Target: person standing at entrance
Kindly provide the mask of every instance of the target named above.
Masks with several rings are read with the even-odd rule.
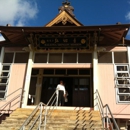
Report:
[[[56,90],[57,88],[58,100],[58,106],[64,106],[65,96],[65,88],[63,84],[63,81],[60,81],[60,84],[58,84]]]

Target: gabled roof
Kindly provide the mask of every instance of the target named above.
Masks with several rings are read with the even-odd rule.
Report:
[[[81,24],[78,20],[65,10],[61,12],[54,18],[54,19],[47,24],[46,23],[45,27],[58,26],[83,26],[83,24]]]

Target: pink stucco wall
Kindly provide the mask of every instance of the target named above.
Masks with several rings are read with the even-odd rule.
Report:
[[[108,104],[115,118],[130,118],[130,104],[122,105],[124,104],[117,104],[116,101],[115,83],[114,82],[114,65],[112,64],[98,64],[98,90],[102,99],[104,105],[107,104]]]
[[[21,90],[23,89],[19,89],[24,87],[24,80],[26,68],[26,64],[13,64],[11,67],[11,69],[9,81],[7,95],[9,95],[16,90],[19,90],[12,95],[6,98],[6,100],[2,101],[0,101],[0,107],[8,102],[12,99],[14,98],[14,99],[11,103],[10,105],[13,106],[11,109],[9,105],[6,109],[10,108],[8,109],[13,110],[20,106],[20,103],[17,103],[20,101],[20,97],[16,98],[15,97],[19,95],[20,93],[21,95]],[[15,104],[14,106],[12,105]]]

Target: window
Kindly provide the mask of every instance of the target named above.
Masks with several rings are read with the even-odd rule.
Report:
[[[128,63],[127,52],[114,52],[114,63]]]
[[[6,53],[5,52],[4,57],[3,63],[12,63],[13,61],[13,59],[14,53]]]
[[[0,99],[5,98],[8,87],[9,75],[10,75],[9,71],[10,73],[10,65],[6,65],[8,64],[4,65],[3,63],[2,73],[1,71],[0,80]]]
[[[64,75],[66,75],[66,69],[55,69],[55,74]]]
[[[112,63],[112,52],[101,52],[99,53],[98,54],[98,63]]]
[[[86,69],[88,68],[84,69],[80,69],[76,68],[78,69],[44,69],[43,71],[43,75],[59,75],[63,76],[68,75],[77,75],[75,76],[79,75],[86,76],[90,76],[91,74],[91,69]],[[32,71],[32,75],[37,75],[39,71],[37,70],[39,69],[33,69]]]
[[[78,69],[67,69],[67,75],[78,75]]]
[[[43,80],[42,85],[44,90],[45,89],[56,89],[57,84],[58,82],[58,78],[54,77],[49,78],[51,77],[46,78],[48,77],[44,77]]]
[[[49,75],[54,74],[54,69],[44,69],[43,72],[44,76],[45,74]]]
[[[32,69],[32,74],[30,75],[34,75],[32,76],[37,75],[39,74],[39,69]]]
[[[130,103],[130,79],[129,70],[129,66],[127,64],[123,65],[119,64],[120,65],[116,64],[115,65],[115,75],[116,73],[115,81],[116,89],[117,103]]]
[[[92,53],[35,53],[35,56],[34,63],[63,63],[61,64],[66,63],[92,63]]]
[[[47,63],[47,53],[37,53],[36,52],[35,57],[34,63]]]
[[[92,63],[92,53],[78,53],[78,63]]]
[[[14,63],[28,63],[29,53],[16,53],[15,55],[15,59]]]
[[[90,69],[79,69],[79,75],[90,75]]]
[[[79,90],[88,90],[88,87],[90,83],[89,84],[89,79],[85,78],[83,78],[79,80]]]
[[[72,53],[65,53],[64,56],[64,61],[62,62],[67,63],[76,63],[77,61],[77,54],[75,53],[70,54]]]
[[[49,63],[61,63],[62,61],[62,54],[60,53],[50,53],[49,56]]]
[[[84,91],[84,90],[88,90],[90,85],[90,78],[88,77],[84,77],[86,78],[75,78],[74,81],[74,89],[75,91],[79,90]]]
[[[130,88],[118,88],[119,102],[127,102],[125,103],[130,102]]]

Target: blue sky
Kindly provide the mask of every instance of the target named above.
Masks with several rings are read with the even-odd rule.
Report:
[[[121,22],[122,24],[129,23],[130,21],[130,15],[128,18],[128,15],[130,11],[130,1],[124,0],[70,0],[71,4],[74,8],[74,13],[76,17],[79,21],[85,25],[91,25],[116,24],[117,22]],[[47,0],[49,1],[43,0],[38,0],[37,4],[38,4],[39,11],[40,11],[38,16],[42,19],[37,22],[41,25],[43,25],[50,21],[53,18],[58,14],[58,9],[60,5],[61,7],[62,1],[63,0]],[[32,24],[36,24],[34,20]]]
[[[0,26],[6,26],[6,24],[10,24],[13,26],[43,26],[53,19],[59,12],[58,13],[58,9],[62,4],[63,0],[0,0]],[[87,26],[96,25],[103,25],[116,24],[117,22],[121,22],[122,24],[126,24],[130,23],[130,0],[69,0],[69,1],[74,8],[74,13],[77,19],[83,24]]]

